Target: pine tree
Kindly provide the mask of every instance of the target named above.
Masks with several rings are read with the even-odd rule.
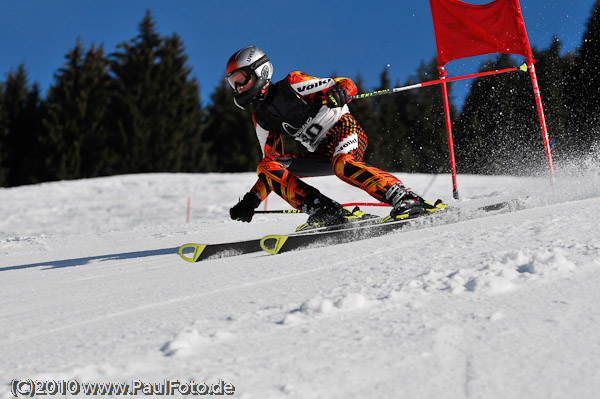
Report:
[[[5,144],[8,136],[8,119],[7,114],[5,110],[4,89],[4,83],[0,82],[0,187],[6,186],[8,182],[9,165],[7,163],[8,153],[8,149]]]
[[[568,122],[570,113],[565,99],[569,96],[568,78],[572,71],[574,60],[574,56],[568,52],[565,56],[560,56],[561,42],[555,35],[551,44],[547,50],[541,51],[533,50],[533,54],[536,61],[535,65],[540,87],[545,115],[554,158],[558,160],[566,158],[573,152],[575,139],[568,128]],[[541,129],[538,123],[539,143],[542,143]],[[534,120],[539,121],[539,118]]]
[[[159,137],[169,151],[162,155],[162,169],[166,170],[187,172],[196,170],[197,152],[200,146],[202,115],[200,96],[200,89],[196,79],[190,79],[191,69],[187,64],[188,57],[184,53],[185,49],[179,36],[173,33],[172,37],[164,38],[162,47],[158,54],[161,60],[159,74],[163,86],[159,89],[161,103],[165,104],[166,117],[161,121],[165,124],[161,131],[164,135]],[[155,157],[161,156],[159,151]]]
[[[108,59],[104,57],[103,49],[92,46],[90,50],[86,53],[79,39],[75,47],[65,56],[66,61],[62,68],[55,74],[55,83],[49,90],[46,102],[47,114],[43,124],[48,132],[48,144],[51,148],[52,159],[48,165],[54,179],[68,179],[99,176],[113,173],[118,160],[111,146],[110,133],[107,126],[110,97],[109,89],[111,81],[108,71]]]
[[[190,69],[186,64],[188,58],[184,54],[184,47],[179,37],[175,34],[168,38],[160,38],[150,12],[148,11],[140,25],[138,37],[117,47],[122,51],[112,54],[111,68],[116,80],[113,102],[114,128],[123,141],[120,150],[123,154],[122,170],[127,172],[182,171],[195,170],[202,116],[198,85],[195,79],[189,79]]]
[[[447,164],[447,148],[443,115],[443,106],[440,87],[431,87],[366,99],[361,101],[372,101],[373,110],[369,111],[372,130],[368,132],[370,147],[366,161],[387,170],[411,172],[432,172]],[[433,79],[437,72],[437,62],[435,58],[428,63],[421,64],[415,76],[407,80],[404,85],[408,85]],[[385,68],[380,77],[380,86],[375,90],[382,90],[390,88],[390,82]]]
[[[446,135],[442,92],[440,86],[430,86],[406,92],[403,97],[401,92],[396,98],[397,107],[400,117],[398,122],[401,136],[400,140],[399,153],[400,166],[402,171],[431,173],[442,169],[449,170],[448,149]],[[437,67],[437,58],[433,57],[428,63],[422,62],[415,77],[407,81],[405,85],[413,84],[432,80],[437,78],[439,74]],[[451,100],[452,86],[448,85],[451,117],[456,117],[456,110]]]
[[[570,139],[576,152],[581,153],[586,153],[596,144],[600,142],[600,99],[598,95],[600,88],[600,0],[596,0],[583,37],[583,42],[576,57],[574,70],[572,71],[567,100],[570,111],[570,115],[568,127]]]
[[[539,121],[533,96],[529,74],[511,73],[476,79],[467,98],[455,130],[455,138],[457,163],[463,172],[494,174],[521,174],[528,173],[543,161],[543,149],[540,137]],[[510,55],[499,55],[495,60],[482,66],[481,71],[510,68],[516,63]]]
[[[4,131],[0,150],[3,154],[4,186],[14,186],[35,183],[45,180],[44,153],[40,138],[42,136],[41,117],[43,109],[37,84],[29,86],[27,73],[22,63],[15,72],[11,71],[2,86],[3,97]]]
[[[238,172],[254,170],[256,166],[262,157],[261,149],[257,141],[250,110],[245,111],[238,108],[233,101],[232,90],[224,80],[217,87],[211,98],[212,103],[206,109],[207,116],[204,123],[202,135],[202,141],[206,154],[206,163],[209,171],[216,172]]]
[[[371,102],[371,109],[368,111],[370,115],[370,129],[366,131],[368,139],[368,143],[369,149],[366,154],[365,161],[383,169],[391,170],[396,166],[394,162],[394,155],[396,148],[394,141],[390,137],[396,112],[392,96],[385,95],[357,101]],[[391,85],[388,69],[385,67],[380,76],[380,82],[375,91],[390,89]]]

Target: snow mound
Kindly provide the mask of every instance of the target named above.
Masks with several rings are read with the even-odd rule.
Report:
[[[403,288],[414,289],[422,289],[426,291],[439,290],[446,290],[454,294],[461,294],[465,292],[480,292],[492,295],[508,292],[532,280],[546,280],[563,277],[576,269],[576,265],[567,258],[565,251],[560,248],[546,248],[541,250],[537,249],[525,249],[493,255],[491,259],[482,261],[480,267],[473,269],[461,269],[448,272],[430,270],[418,277],[405,283]]]
[[[233,337],[233,333],[226,331],[216,331],[207,335],[201,334],[196,328],[188,327],[179,333],[171,340],[165,343],[161,349],[165,356],[189,356],[198,352],[202,346],[214,344],[217,342],[230,339]]]
[[[340,311],[350,311],[362,309],[373,305],[373,301],[368,299],[363,295],[359,293],[349,293],[336,300],[325,298],[317,297],[309,299],[303,303],[297,308],[289,312],[278,324],[287,325],[296,325],[301,323],[309,318],[319,317],[320,315],[332,313]]]

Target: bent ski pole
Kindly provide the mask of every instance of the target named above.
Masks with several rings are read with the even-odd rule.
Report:
[[[449,78],[439,79],[396,88],[387,89],[366,93],[358,94],[354,96],[351,96],[351,99],[360,99],[383,95],[392,94],[398,92],[405,91],[437,84],[445,83],[461,80],[497,74],[516,71],[521,71],[526,72],[528,69],[525,63],[519,67],[515,67],[506,69],[483,72]]]

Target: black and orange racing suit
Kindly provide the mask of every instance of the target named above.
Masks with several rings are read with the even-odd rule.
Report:
[[[253,117],[257,135],[264,156],[257,169],[258,180],[251,190],[262,201],[273,190],[293,207],[302,210],[303,200],[308,193],[316,189],[299,179],[299,177],[335,175],[344,181],[365,191],[378,200],[384,202],[384,194],[393,184],[400,182],[397,178],[386,172],[362,162],[367,145],[367,137],[363,129],[350,113],[348,106],[331,108],[324,104],[325,92],[331,87],[335,85],[345,88],[350,96],[357,94],[357,89],[353,81],[347,78],[317,78],[298,71],[289,74],[285,79],[270,85],[265,99],[259,102]],[[287,134],[303,144],[308,150],[297,155],[284,154],[281,136]]]

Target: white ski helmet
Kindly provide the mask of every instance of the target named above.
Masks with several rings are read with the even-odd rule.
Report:
[[[273,74],[273,66],[264,52],[255,46],[248,46],[238,51],[230,57],[227,63],[226,70],[226,79],[228,83],[234,91],[234,102],[239,108],[244,109],[255,99],[259,99],[264,96],[263,87],[270,81]],[[256,80],[252,87],[241,93],[238,92],[238,86],[243,86],[249,82],[252,76],[256,76]]]

